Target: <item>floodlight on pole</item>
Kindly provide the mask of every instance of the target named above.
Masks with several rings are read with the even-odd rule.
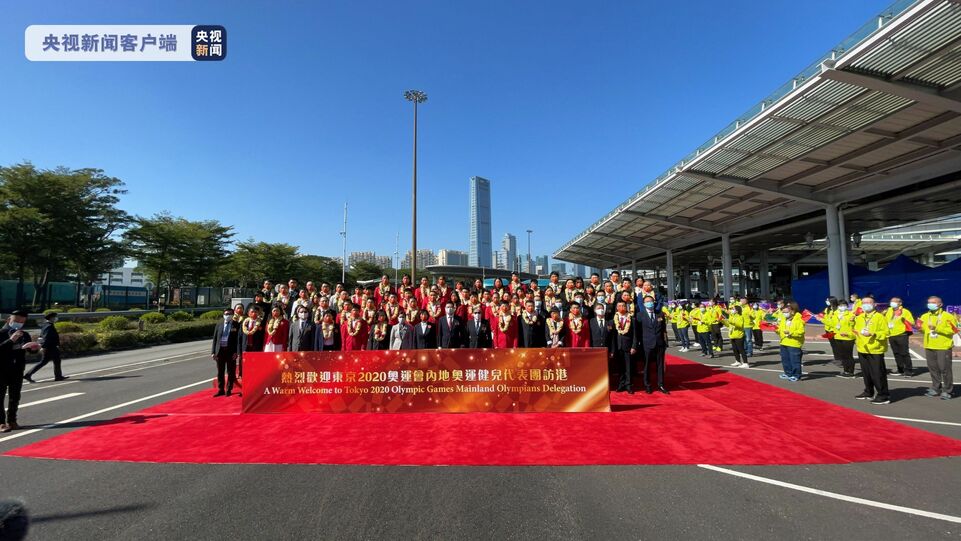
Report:
[[[428,96],[423,91],[411,89],[404,92],[404,98],[408,101],[413,102],[414,107],[413,140],[413,167],[412,190],[412,240],[411,263],[411,283],[414,283],[416,279],[417,236],[417,114],[418,104],[426,102]]]

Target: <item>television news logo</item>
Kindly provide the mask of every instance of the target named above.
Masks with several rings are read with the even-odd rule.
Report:
[[[25,29],[25,56],[32,61],[223,61],[227,54],[227,32],[224,26],[218,25],[31,25]]]

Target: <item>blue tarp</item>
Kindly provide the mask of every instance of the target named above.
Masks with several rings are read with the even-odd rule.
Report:
[[[892,297],[897,296],[902,298],[904,305],[916,313],[924,311],[927,297],[933,294],[942,297],[945,305],[961,305],[961,258],[937,268],[929,268],[916,262],[905,256],[900,256],[882,270],[873,272],[861,267],[849,265],[850,291],[861,295],[874,294],[879,302],[885,303]],[[815,313],[822,311],[829,290],[827,271],[823,271],[801,279],[792,281],[792,297],[803,307]]]

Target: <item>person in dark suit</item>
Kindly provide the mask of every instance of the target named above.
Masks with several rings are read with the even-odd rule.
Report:
[[[462,347],[462,328],[460,319],[455,314],[456,309],[452,302],[445,303],[445,315],[439,317],[437,322],[438,334],[438,347],[445,349],[453,349]]]
[[[58,332],[55,326],[57,319],[57,313],[52,312],[45,315],[45,322],[41,328],[41,333],[38,341],[41,346],[42,357],[40,362],[35,365],[23,378],[30,383],[35,383],[32,377],[35,374],[44,366],[52,361],[54,368],[55,381],[61,381],[67,379],[62,373],[61,364],[60,341]]]
[[[636,325],[633,324],[633,318],[627,311],[627,304],[623,301],[619,301],[616,306],[617,311],[613,319],[613,324],[615,332],[614,338],[615,358],[620,361],[621,369],[621,376],[616,392],[622,392],[626,391],[630,394],[634,394],[632,383],[632,377],[634,370],[634,356],[637,351]]]
[[[655,298],[651,295],[645,295],[643,299],[643,304],[638,310],[636,319],[639,348],[643,353],[643,380],[646,392],[649,394],[653,391],[649,382],[648,369],[652,363],[656,366],[658,387],[663,394],[670,394],[664,385],[664,373],[665,353],[667,346],[667,322],[664,313],[658,310]]]
[[[483,318],[483,308],[479,305],[473,309],[471,320],[466,325],[467,348],[491,348],[493,344],[492,333],[489,321]]]
[[[433,324],[429,322],[429,314],[426,309],[421,309],[418,315],[420,321],[414,326],[415,336],[415,349],[435,349],[437,346],[437,334]]]
[[[243,378],[243,357],[246,352],[263,352],[265,335],[263,313],[256,304],[251,304],[247,316],[241,323],[240,348],[240,353],[237,365],[237,372],[239,377]]]
[[[28,313],[23,310],[15,310],[0,330],[0,432],[8,432],[18,429],[17,417],[23,381],[23,376],[26,362],[25,355],[27,350],[36,351],[41,345],[31,341],[30,334],[22,330],[27,318]],[[7,396],[7,411],[3,411],[3,401]]]
[[[527,300],[523,311],[520,318],[520,326],[519,347],[528,348],[540,348],[545,347],[546,343],[545,331],[544,329],[545,323],[544,319],[535,309],[535,302],[532,300]]]
[[[591,343],[591,347],[596,348],[603,348],[607,350],[609,359],[613,359],[615,351],[614,347],[613,324],[610,319],[606,317],[606,308],[601,304],[595,304],[594,309],[595,317],[590,320]]]
[[[376,311],[375,320],[371,327],[368,339],[367,350],[388,350],[390,345],[390,334],[391,328],[388,322],[387,312],[381,309]]]
[[[314,351],[341,351],[341,331],[340,327],[335,320],[335,314],[333,310],[326,310],[321,317],[321,321],[315,324],[315,332]]]
[[[301,305],[297,307],[296,320],[290,322],[288,334],[288,346],[287,351],[312,351],[314,346],[314,340],[316,328],[312,320],[311,313],[309,308]]]
[[[225,396],[230,396],[236,380],[236,363],[239,356],[241,341],[240,323],[233,320],[233,313],[230,309],[223,311],[223,322],[217,324],[214,331],[211,357],[216,361],[218,390],[214,397]],[[227,381],[225,393],[225,376]]]

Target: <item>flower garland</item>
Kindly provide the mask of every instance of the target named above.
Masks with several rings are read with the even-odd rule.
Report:
[[[243,333],[248,336],[255,334],[259,329],[261,322],[260,318],[252,318],[248,317],[244,319],[242,327]],[[251,327],[251,323],[253,324]]]
[[[624,315],[618,314],[615,318],[615,327],[618,333],[622,335],[626,335],[630,331],[631,325],[631,318]]]
[[[329,323],[323,323],[321,327],[322,331],[323,339],[327,340],[332,338],[335,326],[333,323],[327,324]]]
[[[510,326],[511,320],[513,316],[509,314],[502,314],[499,318],[498,328],[502,332],[506,332]]]
[[[281,318],[272,318],[267,325],[267,333],[272,336],[275,332],[280,324],[284,320]]]
[[[536,313],[531,313],[525,310],[522,314],[524,320],[527,325],[536,325],[538,317]]]
[[[564,324],[563,320],[548,319],[547,324],[549,331],[551,335],[557,335],[563,330]]]
[[[362,319],[353,319],[348,322],[348,334],[353,337],[358,335],[362,327]]]
[[[374,337],[375,341],[380,341],[386,338],[387,332],[387,323],[379,323],[374,326]]]
[[[389,321],[396,321],[398,315],[400,310],[399,306],[395,304],[393,305],[388,303],[384,305],[384,309]]]
[[[441,306],[438,304],[434,304],[433,302],[429,302],[427,306],[428,313],[430,317],[435,319],[441,316]]]
[[[573,334],[579,334],[583,327],[583,321],[580,316],[570,317],[570,322],[569,326]]]
[[[379,287],[379,291],[381,296],[381,298],[386,299],[386,297],[390,294],[391,290],[391,288],[390,284],[385,284],[381,283]]]

